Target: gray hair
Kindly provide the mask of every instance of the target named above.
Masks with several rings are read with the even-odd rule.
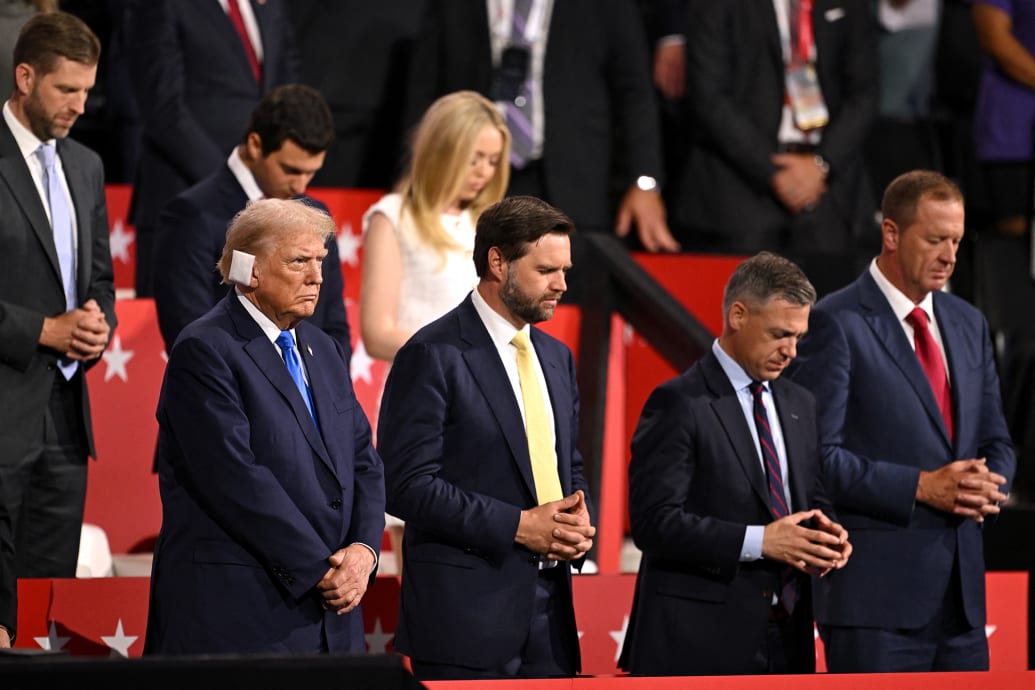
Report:
[[[751,310],[766,305],[770,299],[779,298],[797,306],[810,306],[814,304],[817,296],[815,289],[801,269],[792,261],[767,251],[763,251],[745,260],[737,266],[726,285],[723,300],[723,316],[727,316],[734,302],[740,301],[746,304]]]

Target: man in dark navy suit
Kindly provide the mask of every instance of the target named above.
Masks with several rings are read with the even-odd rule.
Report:
[[[578,397],[573,356],[565,345],[531,325],[550,318],[566,288],[565,275],[571,264],[570,235],[575,226],[566,215],[535,197],[507,197],[483,212],[477,223],[474,259],[481,282],[458,307],[416,333],[396,355],[384,392],[378,426],[378,447],[385,461],[388,511],[406,521],[401,602],[395,648],[411,657],[414,675],[423,680],[516,677],[574,676],[581,664],[573,606],[570,564],[580,565],[595,535],[577,441]]]
[[[995,358],[987,322],[976,308],[944,290],[952,273],[964,228],[964,201],[958,186],[937,172],[918,170],[899,175],[886,189],[882,204],[882,250],[855,282],[821,300],[813,312],[793,377],[816,394],[825,479],[837,512],[853,536],[857,554],[850,566],[817,583],[815,612],[830,672],[900,672],[980,670],[988,668],[982,522],[998,512],[1015,470],[1015,454],[1003,414]]]

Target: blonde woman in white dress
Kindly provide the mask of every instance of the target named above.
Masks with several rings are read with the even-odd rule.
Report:
[[[459,304],[478,281],[472,260],[476,221],[483,209],[503,198],[509,179],[510,134],[494,103],[473,91],[459,91],[442,97],[432,104],[415,130],[408,169],[392,193],[385,195],[367,211],[363,218],[364,248],[360,302],[360,331],[368,355],[389,362],[413,333]],[[386,515],[393,551],[401,573],[402,520]]]

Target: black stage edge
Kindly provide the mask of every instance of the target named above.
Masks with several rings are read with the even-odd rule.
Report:
[[[1035,505],[1028,504],[1022,507],[1005,507],[997,517],[987,520],[983,528],[986,566],[987,570],[1004,571],[1027,571],[1029,575],[1028,610],[1028,669],[1032,671],[1035,658],[1035,550],[1032,546],[1032,536],[1035,532]]]
[[[419,690],[425,688],[405,668],[402,657],[397,655],[321,655],[203,656],[88,659],[62,655],[30,655],[1,654],[0,659],[0,683],[3,687],[52,688],[66,687],[103,688],[107,690],[196,690],[244,688],[251,690],[332,690],[338,688],[353,690]]]

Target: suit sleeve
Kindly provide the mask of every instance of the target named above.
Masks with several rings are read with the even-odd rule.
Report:
[[[403,126],[407,129],[414,127],[420,120],[426,110],[436,98],[442,94],[440,82],[440,58],[442,35],[444,31],[441,25],[443,12],[439,9],[437,0],[425,0],[417,26],[416,36],[413,43],[408,73],[408,80],[403,118]]]
[[[335,545],[326,544],[271,471],[257,460],[250,443],[251,428],[245,399],[230,366],[223,356],[210,345],[197,338],[188,338],[177,343],[168,362],[160,407],[160,422],[177,445],[176,454],[182,464],[175,469],[180,482],[209,516],[237,542],[258,558],[269,571],[287,570],[291,578],[275,578],[288,586],[293,596],[301,597],[319,581],[329,568],[327,560]]]
[[[659,118],[653,85],[650,58],[641,16],[633,3],[628,0],[615,0],[603,11],[609,45],[607,65],[609,88],[618,113],[618,124],[624,149],[622,158],[628,177],[625,187],[631,186],[636,176],[649,175],[663,183]]]
[[[827,89],[837,89],[839,93],[837,111],[831,113],[830,123],[824,128],[820,151],[831,167],[833,175],[848,162],[857,160],[877,113],[878,97],[877,66],[879,62],[877,51],[876,23],[871,11],[866,11],[861,2],[850,6],[843,20],[848,23],[845,32],[845,39],[839,47],[837,58],[841,67],[837,71],[837,84],[823,85]],[[821,52],[817,58],[822,61],[825,55]]]
[[[15,558],[12,528],[10,517],[5,504],[0,501],[0,625],[7,629],[12,640],[16,636],[17,614],[17,582],[15,572]]]
[[[977,457],[985,457],[990,470],[1004,476],[1008,482],[1000,489],[1004,493],[1008,493],[1016,471],[1016,451],[1002,410],[1003,405],[993,346],[991,340],[987,322],[982,316],[980,337],[981,349],[981,392],[982,396],[979,408],[980,418],[978,432]]]
[[[736,52],[749,49],[762,50],[761,46],[750,47],[733,45],[731,28],[734,13],[742,10],[743,2],[692,2],[686,47],[689,103],[699,135],[726,158],[757,189],[767,191],[775,168],[770,159],[775,145],[771,136],[757,127],[733,97],[736,79],[731,66],[736,63]],[[752,11],[765,12],[773,9],[760,7]]]
[[[185,326],[206,313],[219,299],[225,291],[218,294],[213,291],[216,269],[213,246],[209,240],[209,223],[200,208],[190,200],[181,196],[173,199],[164,206],[159,216],[154,248],[155,255],[162,258],[154,262],[154,296],[159,325],[167,352],[170,352],[176,338]]]
[[[793,379],[811,390],[817,401],[818,420],[824,477],[830,498],[836,505],[902,526],[909,525],[914,505],[916,489],[919,481],[919,468],[859,455],[845,445],[847,417],[852,381],[852,357],[846,334],[835,316],[817,307],[810,318],[809,332],[798,348],[799,353],[793,371]]]
[[[446,435],[453,422],[450,411],[458,394],[454,369],[465,366],[454,351],[444,354],[445,347],[436,347],[421,343],[412,343],[401,348],[394,361],[385,388],[378,421],[378,448],[385,464],[388,512],[431,533],[444,542],[475,549],[492,562],[501,563],[512,549],[522,509],[496,498],[462,488],[448,478],[445,470],[448,465]]]
[[[696,479],[702,481],[697,442],[698,424],[694,411],[681,394],[664,385],[653,392],[645,405],[633,437],[629,470],[629,508],[632,535],[637,547],[653,556],[731,573],[736,569],[747,525],[693,512]]]
[[[181,28],[174,15],[173,0],[134,0],[128,11],[128,41],[131,54],[130,73],[144,125],[144,135],[156,146],[163,156],[187,181],[196,182],[218,167],[225,157],[219,146],[206,132],[186,104],[187,83],[182,60],[182,49],[177,34]]]
[[[115,306],[114,274],[109,242],[110,228],[108,218],[102,162],[91,150],[88,155],[92,160],[91,190],[90,207],[79,214],[81,218],[89,218],[90,230],[90,278],[85,295],[80,296],[79,303],[82,304],[91,299],[95,300],[104,314],[110,329],[109,344],[114,337],[117,322]],[[102,360],[98,357],[85,363],[85,369],[90,369]],[[80,232],[81,238],[85,234]]]

